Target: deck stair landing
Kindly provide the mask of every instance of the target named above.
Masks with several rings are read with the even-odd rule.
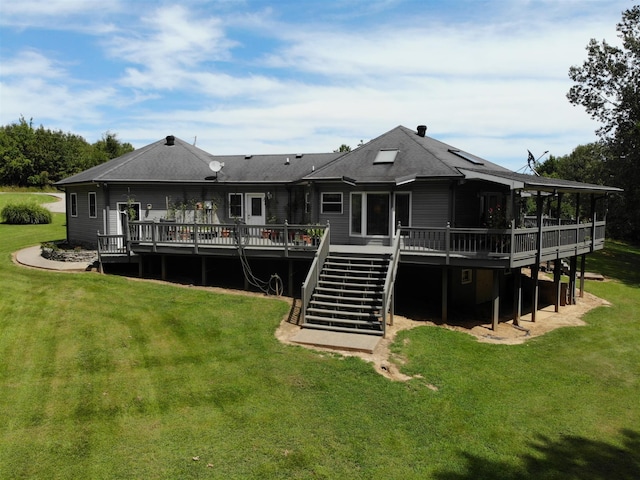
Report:
[[[375,335],[384,335],[384,329],[382,311],[382,297],[390,256],[385,254],[348,253],[330,252],[322,268],[317,285],[305,313],[305,321],[302,327],[340,332],[361,333]]]

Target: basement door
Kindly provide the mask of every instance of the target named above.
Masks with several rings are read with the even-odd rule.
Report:
[[[265,201],[265,193],[248,193],[246,196],[246,202],[247,208],[245,221],[249,225],[262,225],[266,224]]]

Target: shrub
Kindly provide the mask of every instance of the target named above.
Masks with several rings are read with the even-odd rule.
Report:
[[[35,203],[25,204],[10,204],[5,205],[0,214],[6,224],[48,224],[52,222],[52,213],[44,207]]]

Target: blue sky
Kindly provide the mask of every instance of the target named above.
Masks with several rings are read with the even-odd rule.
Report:
[[[0,4],[0,124],[7,125],[23,116],[34,124],[79,134],[92,143],[109,131],[138,148],[172,134],[215,154],[323,152],[369,140],[401,124],[411,128],[426,123],[428,135],[517,171],[526,164],[527,149],[539,156],[546,150],[555,155],[568,154],[578,145],[594,141],[597,125],[582,108],[570,105],[565,96],[571,85],[568,68],[586,60],[586,46],[591,37],[617,44],[615,26],[624,10],[635,4],[632,0],[280,0],[203,0],[159,1],[137,0],[3,0]]]

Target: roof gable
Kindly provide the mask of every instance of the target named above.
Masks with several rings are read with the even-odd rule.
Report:
[[[335,160],[326,166],[308,175],[306,179],[339,179],[346,177],[358,183],[398,183],[410,178],[439,178],[462,177],[458,167],[469,167],[504,170],[504,168],[427,136],[421,136],[412,130],[402,126],[393,129]],[[391,155],[382,153],[397,151],[391,160],[380,162],[380,158],[390,159]]]
[[[213,174],[208,165],[214,156],[188,143],[176,138],[172,144],[166,140],[161,140],[91,168],[57,183],[59,185],[94,182],[148,182],[173,181],[201,181]]]

